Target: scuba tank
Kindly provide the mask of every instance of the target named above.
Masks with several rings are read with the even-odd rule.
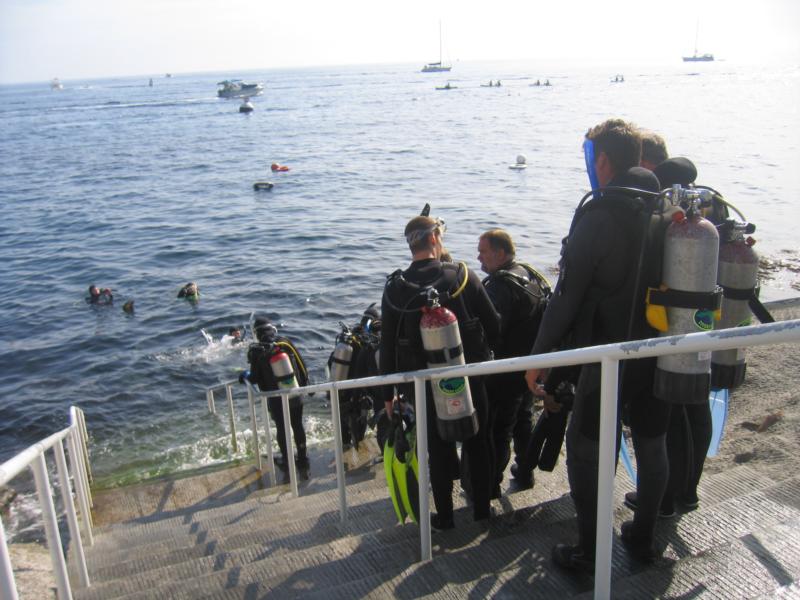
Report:
[[[468,379],[464,377],[431,380],[435,407],[437,429],[442,439],[448,441],[463,441],[475,435],[478,431],[478,419],[472,400]],[[463,347],[457,319],[454,313],[439,304],[438,292],[432,287],[428,292],[429,306],[422,308],[423,314],[420,321],[420,333],[429,368],[465,364]]]
[[[343,325],[343,330],[337,337],[336,344],[331,359],[331,380],[336,381],[341,381],[347,379],[350,371],[354,349],[354,342],[353,337],[349,329]]]
[[[272,372],[278,384],[279,389],[289,389],[299,387],[289,356],[282,350],[275,346],[273,353],[269,360]]]
[[[719,228],[721,239],[719,253],[718,284],[723,288],[722,317],[718,325],[719,329],[751,325],[751,312],[747,301],[757,292],[758,278],[758,256],[752,247],[755,242],[751,237],[745,239],[745,235],[755,232],[755,225],[728,219]],[[744,380],[746,368],[745,348],[712,352],[711,382],[712,388],[723,388],[732,389],[739,386]]]
[[[650,324],[667,336],[714,330],[714,320],[719,320],[721,289],[716,286],[719,245],[719,236],[714,225],[700,215],[700,207],[711,200],[710,195],[704,190],[684,189],[676,184],[667,194],[674,205],[679,205],[686,211],[676,213],[666,231],[663,252],[662,284],[659,289],[649,288],[647,295],[647,317]],[[702,352],[662,356],[658,356],[654,385],[654,395],[664,401],[674,403],[697,404],[707,402],[710,388],[711,352]]]

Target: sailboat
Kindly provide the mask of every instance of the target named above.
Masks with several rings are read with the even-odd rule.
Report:
[[[437,62],[427,64],[422,68],[421,72],[425,73],[434,72],[449,72],[452,67],[448,65],[444,65],[442,61],[442,43],[441,24],[441,20],[439,23],[439,38],[440,46],[439,61]]]
[[[709,53],[698,55],[697,50],[697,46],[699,30],[699,20],[698,20],[696,29],[695,46],[694,52],[693,56],[683,56],[682,58],[684,62],[709,62],[714,61],[714,55]]]

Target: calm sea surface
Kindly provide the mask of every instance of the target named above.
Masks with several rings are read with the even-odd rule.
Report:
[[[772,266],[762,296],[770,300],[797,295],[800,164],[800,67],[757,70],[722,62],[654,68],[572,69],[525,63],[458,64],[450,74],[419,74],[417,65],[182,75],[155,78],[151,89],[146,77],[64,82],[65,90],[52,93],[47,84],[0,86],[0,323],[0,461],[66,424],[69,405],[78,404],[87,412],[95,474],[107,486],[230,458],[226,418],[207,414],[204,387],[233,378],[245,364],[245,351],[218,342],[230,326],[244,324],[253,310],[269,313],[305,354],[314,379],[319,381],[340,320],[354,322],[369,303],[380,300],[385,275],[409,261],[401,230],[427,201],[448,224],[446,241],[453,255],[474,267],[478,235],[488,227],[503,226],[513,233],[521,258],[544,270],[553,269],[573,210],[588,186],[580,148],[586,128],[614,115],[662,132],[673,155],[689,156],[698,164],[700,182],[717,188],[758,226],[756,247]],[[251,116],[238,114],[238,102],[216,99],[216,81],[238,76],[266,84]],[[331,438],[328,410],[317,397],[306,408],[312,440]],[[83,299],[91,283],[115,290],[114,307],[88,306]],[[196,280],[203,294],[196,305],[175,298],[179,287]],[[507,168],[521,152],[530,166],[522,173]],[[257,179],[275,182],[272,192],[253,192]],[[272,161],[290,165],[289,173],[269,173]],[[239,395],[240,429],[247,429],[245,403]],[[134,298],[135,315],[125,315],[120,307]],[[490,79],[502,79],[501,88],[479,87]],[[551,87],[530,87],[536,79],[550,79]],[[625,83],[609,83],[617,71],[625,73]],[[458,89],[437,91],[449,79]]]

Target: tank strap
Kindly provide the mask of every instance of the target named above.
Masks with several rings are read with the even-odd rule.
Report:
[[[350,365],[352,361],[346,361],[338,358],[334,356],[332,356],[332,358],[331,362],[343,365]]]
[[[425,350],[426,359],[429,364],[446,364],[448,361],[448,357],[452,359],[462,355],[464,351],[462,344],[457,345],[459,346],[437,350]]]
[[[749,300],[752,295],[753,297],[756,287],[741,289],[743,288],[735,288],[722,285],[723,292],[723,296],[728,299],[733,300]]]
[[[711,292],[693,292],[680,290],[648,288],[647,296],[646,300],[648,304],[677,308],[711,310],[716,311],[720,309],[723,295],[722,287],[717,286],[715,290]]]

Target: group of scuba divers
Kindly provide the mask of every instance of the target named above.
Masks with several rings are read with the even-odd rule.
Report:
[[[478,255],[485,279],[450,257],[444,247],[445,223],[429,216],[429,206],[408,222],[404,232],[413,260],[408,268],[388,275],[379,312],[373,304],[354,328],[343,326],[329,363],[332,380],[340,380],[468,363],[749,324],[753,313],[763,322],[772,319],[757,299],[757,257],[752,248],[752,225],[728,218],[730,206],[716,190],[695,184],[696,168],[687,158],[669,158],[662,138],[620,119],[610,119],[588,130],[583,146],[592,191],[580,202],[562,246],[558,284],[552,289],[544,275],[516,259],[515,243],[504,229],[491,229],[479,236]],[[514,448],[513,487],[532,488],[535,468],[552,471],[566,439],[567,473],[577,516],[577,541],[555,545],[551,559],[563,569],[590,574],[594,571],[600,404],[600,364],[464,378],[448,378],[427,383],[428,461],[435,512],[430,519],[434,531],[454,528],[453,481],[460,479],[476,521],[489,519]],[[633,559],[649,563],[658,556],[653,542],[657,519],[699,508],[697,491],[711,437],[710,389],[738,387],[745,375],[744,351],[739,350],[623,361],[620,368],[618,441],[622,422],[629,427],[639,472],[635,491],[625,496],[634,518],[621,524],[620,539]],[[363,439],[367,416],[372,408],[397,519],[417,519],[414,383],[341,392],[343,440],[356,445]],[[253,326],[258,342],[250,346],[248,378],[265,391],[307,383],[307,371],[298,350],[264,318]],[[300,467],[307,464],[300,399],[293,399],[290,408]],[[279,397],[268,404],[277,426],[282,457],[287,455]],[[534,398],[541,399],[544,408],[533,426]]]

